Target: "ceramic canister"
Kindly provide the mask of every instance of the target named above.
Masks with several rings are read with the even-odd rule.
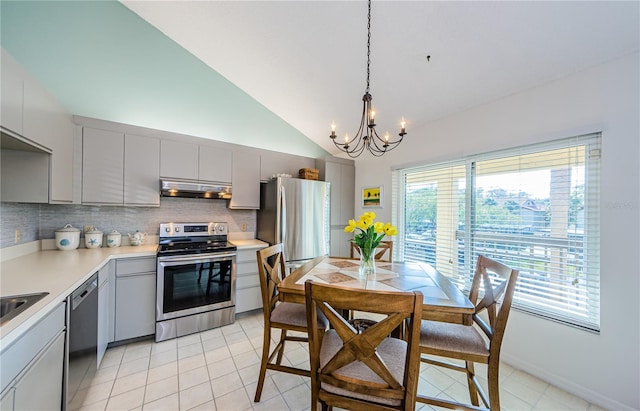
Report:
[[[85,233],[85,248],[98,248],[102,247],[103,237],[103,232],[94,227]]]
[[[114,230],[108,234],[107,235],[107,246],[110,247],[119,247],[121,244],[121,235],[118,231]]]
[[[80,229],[73,227],[70,223],[64,226],[66,227],[56,230],[55,231],[55,239],[56,247],[61,250],[73,250],[79,247],[80,241]]]

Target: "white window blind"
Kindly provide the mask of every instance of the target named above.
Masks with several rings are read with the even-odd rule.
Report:
[[[407,261],[423,261],[431,263],[442,273],[448,276],[462,289],[468,289],[478,255],[482,254],[521,270],[513,307],[591,330],[599,330],[600,249],[599,234],[599,180],[600,134],[592,134],[554,142],[473,156],[450,163],[395,171],[396,221],[401,230],[399,257]]]
[[[464,224],[465,212],[466,168],[464,161],[431,167],[425,167],[402,174],[402,183],[404,194],[402,201],[404,217],[402,227],[401,247],[405,261],[421,261],[431,263],[442,273],[455,280],[462,289],[465,285],[466,275],[462,270],[464,266],[464,244],[458,237],[458,231]]]

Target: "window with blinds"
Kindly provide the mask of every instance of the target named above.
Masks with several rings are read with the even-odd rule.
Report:
[[[518,269],[520,273],[513,307],[594,331],[599,330],[599,279],[600,275],[599,208],[599,178],[600,134],[593,134],[548,143],[474,156],[449,163],[394,171],[394,222],[402,228],[397,249],[400,258],[406,261],[422,261],[430,263],[464,290],[468,291],[478,255],[482,254]]]

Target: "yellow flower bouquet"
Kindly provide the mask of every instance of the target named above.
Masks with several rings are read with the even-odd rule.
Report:
[[[357,221],[353,219],[349,220],[347,225],[343,230],[348,233],[357,232],[354,236],[353,242],[360,248],[361,259],[362,263],[360,271],[366,274],[375,272],[375,267],[374,260],[375,250],[385,236],[393,236],[398,234],[397,228],[389,223],[375,222],[376,216],[374,212],[366,212],[358,217]]]

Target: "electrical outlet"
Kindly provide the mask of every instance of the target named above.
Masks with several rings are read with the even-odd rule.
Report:
[[[247,231],[247,224],[245,223],[243,224],[242,225],[242,230],[243,232]]]
[[[14,242],[16,244],[20,243],[22,239],[22,234],[20,229],[16,229],[15,231],[15,235]]]

